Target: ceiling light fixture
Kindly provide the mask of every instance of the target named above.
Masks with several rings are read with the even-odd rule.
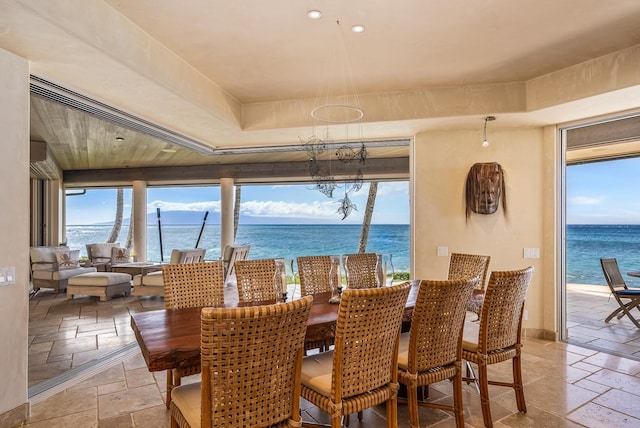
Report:
[[[361,33],[365,31],[365,27],[362,25],[355,25],[350,29],[355,33]]]
[[[124,141],[124,138],[120,136],[116,136],[115,139],[117,141]]]
[[[318,10],[309,10],[307,13],[308,18],[312,19],[313,20],[317,20],[321,18],[322,16],[322,12]]]
[[[487,122],[496,120],[496,116],[485,116],[484,120],[483,141],[482,146],[484,147],[488,147],[489,143],[487,139]]]
[[[328,69],[335,78],[332,82],[331,75],[322,84],[326,85],[326,89],[318,92],[311,115],[315,122],[312,135],[306,139],[300,138],[301,145],[307,152],[309,159],[309,174],[315,182],[315,188],[330,199],[334,199],[334,191],[342,187],[345,197],[336,201],[340,205],[336,212],[341,213],[343,221],[356,207],[350,199],[350,194],[358,192],[364,183],[362,170],[368,156],[367,148],[360,134],[357,138],[360,144],[354,145],[349,142],[352,131],[362,132],[361,120],[365,115],[361,107],[353,83],[352,74],[345,42],[345,35],[339,20],[336,21],[338,49],[329,51]],[[336,171],[343,168],[332,168],[332,162],[340,162],[347,167],[347,172],[336,176]],[[335,144],[333,133],[342,133],[345,143]]]

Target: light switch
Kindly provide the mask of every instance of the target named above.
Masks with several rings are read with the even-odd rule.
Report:
[[[538,248],[524,248],[524,258],[527,259],[539,259],[540,257],[540,249]]]
[[[437,249],[437,255],[443,257],[449,256],[448,255],[448,247],[444,246],[438,246]]]

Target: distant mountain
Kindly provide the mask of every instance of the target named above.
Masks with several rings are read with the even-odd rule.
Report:
[[[320,221],[317,219],[284,217],[263,217],[240,215],[240,223],[247,225],[262,225],[293,224],[333,224],[337,221]],[[161,225],[202,225],[205,213],[197,211],[161,211]],[[216,212],[209,212],[207,217],[206,224],[220,224],[220,215]],[[147,214],[147,225],[154,225],[158,223],[156,212]],[[128,218],[122,220],[124,225],[130,225],[130,219]],[[106,225],[112,225],[114,222],[105,222],[97,224]],[[349,222],[344,222],[343,224],[349,224]]]

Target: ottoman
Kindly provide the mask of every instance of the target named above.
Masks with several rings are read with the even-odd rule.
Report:
[[[72,299],[74,295],[80,295],[97,296],[102,301],[110,300],[113,295],[120,294],[128,297],[131,293],[131,275],[125,273],[107,272],[93,272],[77,275],[69,278],[67,288],[67,299]]]

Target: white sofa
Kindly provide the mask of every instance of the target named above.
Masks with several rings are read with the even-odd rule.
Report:
[[[41,288],[49,288],[53,289],[57,292],[63,292],[67,289],[68,279],[76,275],[87,273],[96,272],[96,267],[81,267],[78,263],[76,267],[67,267],[59,265],[56,253],[67,252],[72,251],[66,246],[38,246],[30,248],[31,279],[33,286],[33,292],[37,291]]]
[[[137,297],[146,296],[164,296],[164,285],[162,271],[157,271],[144,275],[135,275],[133,279],[134,289],[133,295]],[[169,264],[196,263],[204,261],[206,249],[184,249],[186,250],[173,249],[171,255]]]

